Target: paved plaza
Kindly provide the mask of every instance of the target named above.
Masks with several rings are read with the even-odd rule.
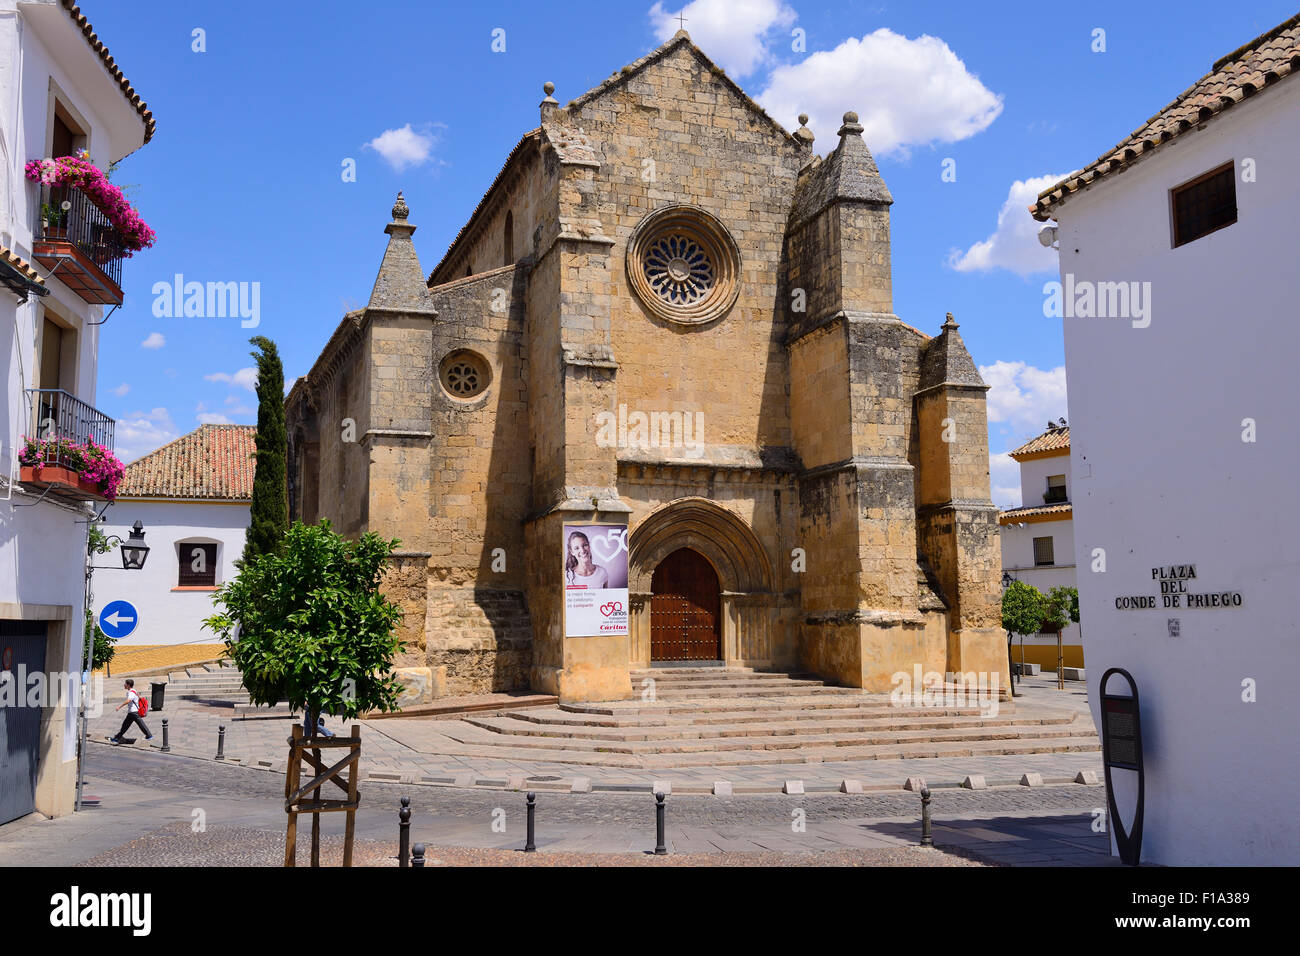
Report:
[[[421,788],[369,781],[362,787],[362,806],[357,815],[357,865],[395,866],[400,796],[412,797],[411,842],[428,844],[430,865],[627,865],[649,860],[666,865],[1111,865],[1106,836],[1093,830],[1105,793],[1097,786],[1013,787],[976,791],[949,789],[934,793],[934,850],[920,849],[920,799],[912,793],[703,796],[677,793],[668,798],[666,835],[670,856],[660,859],[648,856],[654,845],[654,801],[647,793],[538,793],[536,854],[523,854],[525,794],[483,789]],[[86,792],[99,800],[97,807],[51,821],[32,815],[0,828],[0,865],[78,865],[277,866],[282,864],[284,824],[282,777],[217,763],[122,748],[94,748],[90,753]],[[325,864],[335,863],[342,830],[341,814],[324,821]],[[300,864],[307,838],[300,830]]]

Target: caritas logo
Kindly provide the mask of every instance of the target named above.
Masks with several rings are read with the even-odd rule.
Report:
[[[605,619],[600,625],[600,631],[618,634],[625,634],[627,630],[628,615],[622,603],[618,601],[609,601],[599,606],[599,610]]]

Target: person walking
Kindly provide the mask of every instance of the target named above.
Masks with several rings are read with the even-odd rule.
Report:
[[[118,733],[109,740],[116,745],[122,743],[125,734],[133,723],[137,724],[144,733],[146,740],[152,740],[153,736],[141,717],[139,711],[140,696],[134,689],[134,679],[127,678],[123,684],[128,698],[115,709],[119,710],[124,706],[128,708],[128,712]]]

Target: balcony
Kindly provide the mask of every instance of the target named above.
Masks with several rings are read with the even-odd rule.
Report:
[[[1054,487],[1048,489],[1044,496],[1044,504],[1049,504],[1068,503],[1067,489],[1064,487]]]
[[[40,192],[42,217],[35,225],[32,256],[87,303],[119,306],[124,299],[121,287],[122,263],[127,253],[122,237],[102,210],[97,207],[83,191],[75,187],[41,185]]]
[[[42,495],[67,501],[102,501],[114,497],[120,475],[109,482],[101,481],[98,475],[121,470],[121,466],[112,455],[115,421],[67,392],[56,389],[28,389],[26,393],[29,411],[26,447],[20,454],[20,481],[41,490]],[[116,466],[106,469],[103,464],[105,454]]]

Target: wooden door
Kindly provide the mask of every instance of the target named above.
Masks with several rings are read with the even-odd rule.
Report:
[[[717,576],[707,559],[691,549],[679,549],[664,559],[656,569],[652,578],[651,622],[651,661],[721,660],[720,622],[720,588]]]

